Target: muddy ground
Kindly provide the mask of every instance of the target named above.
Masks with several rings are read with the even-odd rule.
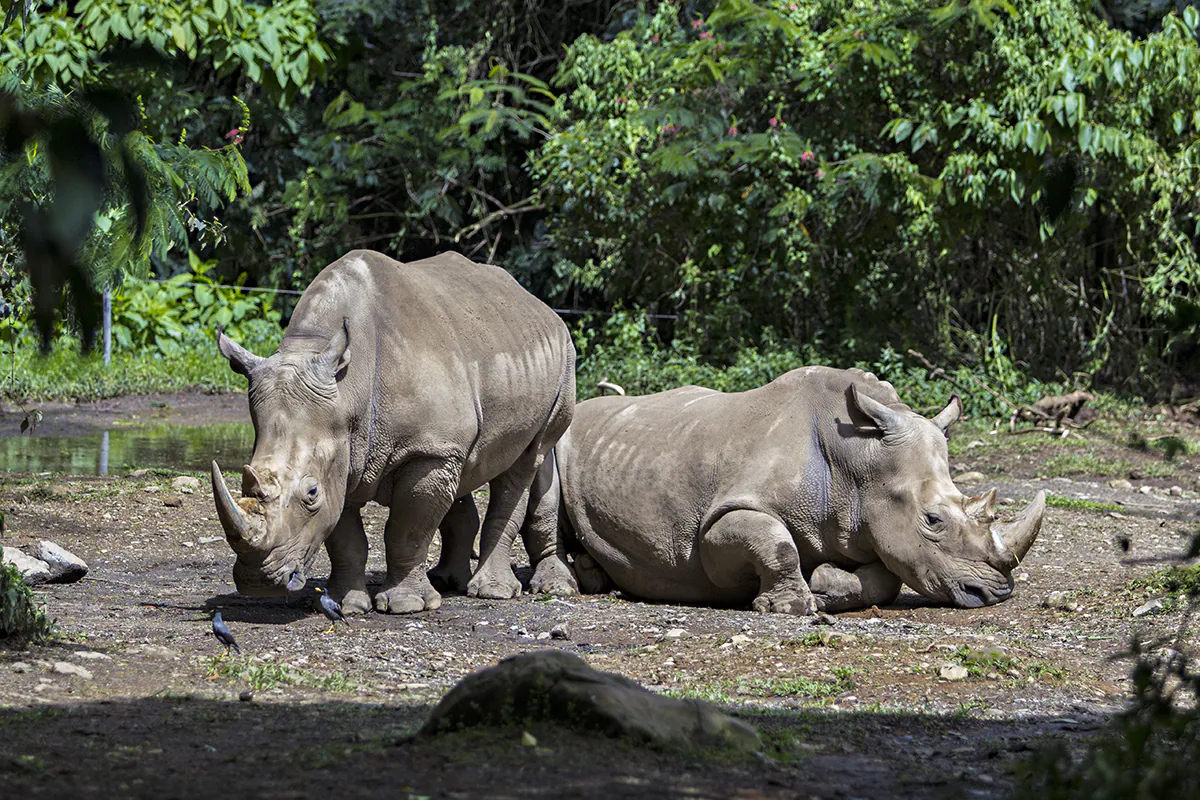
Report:
[[[78,584],[46,587],[40,592],[61,633],[53,644],[24,651],[0,649],[0,794],[10,797],[73,796],[438,797],[733,797],[912,798],[1008,796],[1024,758],[1049,740],[1085,741],[1128,701],[1128,661],[1116,657],[1134,636],[1166,636],[1176,631],[1184,612],[1174,598],[1131,585],[1180,553],[1197,530],[1200,436],[1161,422],[1103,420],[1078,437],[990,435],[983,425],[957,433],[951,447],[954,472],[980,471],[984,479],[963,489],[999,488],[1013,514],[1042,486],[1058,496],[1109,504],[1102,507],[1050,507],[1041,537],[1019,570],[1013,600],[977,611],[936,607],[907,591],[895,607],[838,615],[832,625],[747,611],[645,604],[615,595],[488,602],[448,596],[440,610],[408,617],[372,614],[332,633],[311,607],[311,590],[284,600],[253,600],[235,594],[231,577],[232,553],[225,544],[203,476],[193,493],[179,493],[165,473],[109,478],[9,474],[0,483],[5,548],[51,539],[86,559],[92,572]],[[537,746],[522,744],[522,728],[424,741],[408,740],[441,695],[460,677],[511,654],[556,646],[662,693],[710,699],[760,728],[767,746],[755,758],[659,751],[532,726]],[[218,422],[245,418],[244,397],[173,395],[43,409],[47,429],[69,431],[130,421]],[[244,653],[219,662],[206,613],[220,606]],[[383,572],[382,509],[371,505],[366,514],[376,581]],[[1154,597],[1165,601],[1163,610],[1135,618],[1133,611]],[[565,622],[569,639],[550,639],[550,629]],[[955,665],[968,668],[965,679],[947,680]],[[1051,592],[1061,592],[1056,609],[1045,606]],[[1169,435],[1187,448],[1161,446]]]

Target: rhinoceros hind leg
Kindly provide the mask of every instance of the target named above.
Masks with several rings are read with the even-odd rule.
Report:
[[[438,564],[427,574],[433,586],[441,591],[466,592],[471,573],[470,559],[479,525],[479,516],[472,496],[468,494],[454,502],[439,526],[442,546]]]
[[[371,602],[366,590],[365,575],[368,547],[359,509],[346,509],[325,543],[331,564],[331,574],[326,588],[330,596],[339,601],[345,614],[365,613],[371,610]]]
[[[751,591],[757,580],[758,592],[751,605],[755,611],[807,615],[817,612],[817,605],[801,572],[798,552],[790,533],[780,520],[764,513],[743,508],[726,513],[710,526],[703,536],[700,545],[700,557],[707,576],[718,588],[735,591],[743,587]]]
[[[469,596],[490,599],[509,599],[519,597],[522,588],[511,567],[512,546],[524,521],[529,502],[531,485],[542,460],[535,450],[527,450],[508,470],[491,481],[489,501],[480,537],[480,560],[476,573],[469,581],[467,592]]]
[[[616,588],[614,583],[610,577],[593,557],[586,553],[580,553],[574,556],[574,570],[578,583],[579,591],[584,594],[606,594]]]
[[[537,473],[531,490],[521,536],[534,569],[529,587],[531,592],[565,596],[577,594],[580,589],[574,574],[565,559],[566,549],[559,527],[560,488],[553,449],[545,458]]]
[[[810,583],[820,611],[831,612],[865,608],[872,605],[885,605],[894,602],[900,591],[901,579],[892,573],[879,561],[856,568],[852,573],[828,563],[819,565],[812,573]]]

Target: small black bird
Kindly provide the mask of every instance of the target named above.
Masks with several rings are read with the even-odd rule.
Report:
[[[227,656],[231,648],[240,655],[240,649],[235,640],[230,630],[224,621],[219,609],[214,609],[212,620],[212,631],[214,636],[225,646],[225,650],[220,659]]]
[[[323,632],[327,634],[333,632],[337,621],[343,621],[349,628],[349,623],[345,616],[339,603],[335,600],[322,588],[316,586],[315,590],[318,594],[318,599],[320,608],[323,613],[331,622],[330,628]]]

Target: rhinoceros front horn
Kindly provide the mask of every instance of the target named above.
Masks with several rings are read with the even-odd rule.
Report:
[[[1018,561],[1022,560],[1031,547],[1039,532],[1042,524],[1045,507],[1045,490],[1038,492],[1033,501],[1018,519],[1011,523],[1005,524],[993,524],[992,530],[1001,537],[1005,545],[1016,557]]]
[[[232,541],[244,541],[250,539],[251,531],[246,521],[231,495],[220,470],[214,459],[212,463],[212,482],[213,492],[219,518],[228,538]]]

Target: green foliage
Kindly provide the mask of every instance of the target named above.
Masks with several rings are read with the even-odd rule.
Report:
[[[197,327],[209,334],[214,342],[216,327],[220,326],[234,339],[241,340],[254,337],[249,325],[254,320],[279,326],[281,313],[272,307],[273,299],[270,294],[255,295],[219,285],[207,273],[214,267],[214,262],[202,263],[194,253],[189,253],[191,273],[182,273],[162,282],[127,279],[113,298],[113,336],[116,344],[123,348],[155,348],[166,356],[181,355],[180,343],[187,328]]]
[[[1047,506],[1069,510],[1082,510],[1103,512],[1120,511],[1122,507],[1116,504],[1099,502],[1057,495],[1047,495],[1046,502]]]
[[[1200,564],[1189,566],[1174,566],[1167,569],[1158,571],[1144,578],[1140,578],[1130,581],[1129,587],[1131,591],[1152,594],[1186,594],[1190,596],[1200,595]]]
[[[18,646],[43,643],[51,637],[55,629],[54,622],[47,617],[43,604],[38,603],[31,590],[24,582],[15,566],[8,564],[0,564],[0,639]]]

